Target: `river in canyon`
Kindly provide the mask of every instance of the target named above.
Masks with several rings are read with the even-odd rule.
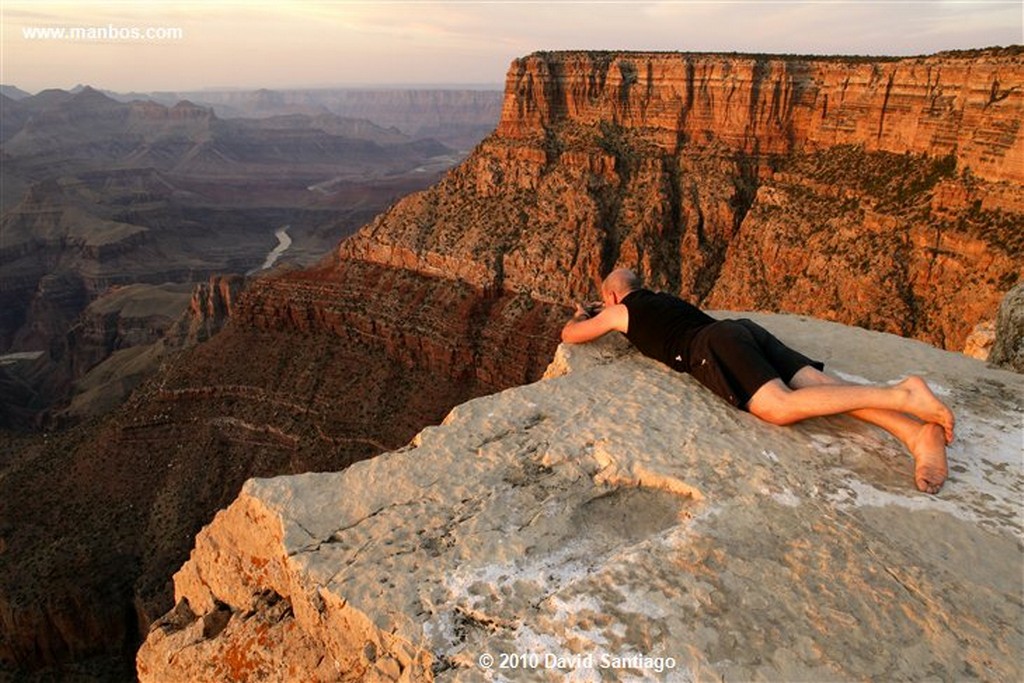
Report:
[[[271,268],[276,262],[292,245],[292,240],[288,233],[290,225],[285,225],[275,230],[275,235],[278,241],[277,246],[269,252],[262,266],[249,271],[247,275]]]

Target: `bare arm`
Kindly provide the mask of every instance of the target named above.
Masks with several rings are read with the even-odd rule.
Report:
[[[625,333],[628,328],[628,312],[624,305],[620,304],[604,308],[601,312],[594,316],[590,316],[582,306],[577,304],[576,314],[567,322],[562,331],[561,336],[562,341],[566,343],[585,343],[598,338],[611,331],[617,331]]]

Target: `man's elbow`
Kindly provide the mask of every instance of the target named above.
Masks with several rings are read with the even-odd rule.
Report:
[[[563,328],[561,335],[561,339],[563,343],[576,344],[580,344],[587,343],[595,339],[601,335],[594,335],[590,329],[579,329],[583,326],[572,324]]]
[[[564,326],[561,332],[561,342],[575,344],[585,341],[577,328],[577,322],[571,321]]]

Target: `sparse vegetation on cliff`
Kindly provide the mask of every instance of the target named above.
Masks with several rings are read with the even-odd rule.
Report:
[[[795,156],[783,166],[786,171],[799,174],[813,181],[835,188],[847,189],[871,199],[877,210],[898,212],[921,205],[929,199],[929,193],[940,180],[954,178],[957,170],[957,156],[954,151],[937,158],[921,154],[883,152],[866,152],[861,145],[839,145],[817,152]]]

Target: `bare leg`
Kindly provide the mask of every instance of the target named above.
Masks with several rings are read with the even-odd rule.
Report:
[[[926,423],[935,423],[943,429],[946,443],[952,442],[954,418],[950,409],[936,397],[921,378],[912,376],[893,386],[866,386],[841,383],[819,383],[792,389],[778,379],[766,383],[754,394],[747,406],[750,412],[774,424],[789,424],[812,417],[849,413],[864,409],[879,409],[911,414]]]
[[[930,493],[938,493],[948,474],[944,433],[943,429],[935,423],[924,423],[916,418],[900,412],[884,409],[866,408],[847,413],[853,417],[875,425],[889,432],[906,446],[915,460],[915,484],[919,490]],[[800,370],[791,380],[790,387],[798,389],[819,385],[849,384],[808,366]]]

